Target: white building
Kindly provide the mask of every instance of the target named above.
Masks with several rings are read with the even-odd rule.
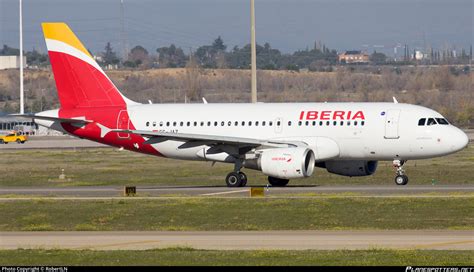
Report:
[[[11,69],[16,69],[20,68],[20,57],[18,56],[0,56],[0,70]],[[26,60],[26,56],[24,56],[23,59],[23,64],[25,68],[27,63]]]

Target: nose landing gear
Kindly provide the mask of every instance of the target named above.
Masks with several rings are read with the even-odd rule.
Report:
[[[396,173],[395,182],[397,185],[405,185],[407,184],[409,180],[407,175],[405,175],[405,171],[403,170],[403,166],[406,161],[402,160],[395,160],[393,161],[393,165],[396,169]]]

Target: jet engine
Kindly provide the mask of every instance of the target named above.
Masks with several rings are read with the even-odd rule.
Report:
[[[244,161],[244,167],[257,170],[261,170],[264,174],[272,177],[285,179],[309,177],[313,174],[315,163],[315,154],[311,149],[302,147],[297,147],[293,148],[279,148],[263,150],[260,154],[256,154],[256,158],[250,159]]]
[[[365,176],[372,175],[377,170],[378,161],[351,161],[326,161],[325,163],[317,164],[318,167],[326,168],[328,172],[340,175],[347,176]]]

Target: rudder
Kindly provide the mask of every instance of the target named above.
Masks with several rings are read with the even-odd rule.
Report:
[[[66,23],[43,23],[42,26],[50,60],[55,79],[60,103],[62,109],[84,108],[93,107],[126,106],[132,104],[137,104],[123,96],[97,63],[92,56],[72,31]]]

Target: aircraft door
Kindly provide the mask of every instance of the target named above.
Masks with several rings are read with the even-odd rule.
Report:
[[[279,117],[274,120],[275,129],[275,133],[280,134],[282,131],[283,123],[282,118]]]
[[[387,139],[397,139],[400,137],[399,134],[399,124],[400,110],[395,109],[391,109],[386,112],[385,119],[385,134],[384,138]]]
[[[118,116],[117,123],[117,129],[129,129],[130,120],[128,114],[126,110],[121,110]],[[126,139],[130,138],[130,134],[128,133],[118,133],[118,138],[121,139]]]

